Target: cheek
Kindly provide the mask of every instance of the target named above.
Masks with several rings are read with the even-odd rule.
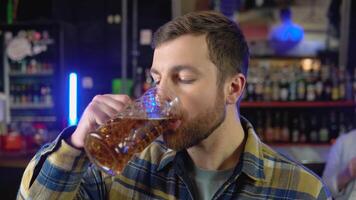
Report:
[[[182,95],[181,100],[183,109],[188,120],[193,119],[198,115],[203,112],[205,112],[209,109],[211,109],[215,102],[216,96],[211,93],[213,92],[201,91],[199,92],[195,92],[194,94],[190,93],[191,94]]]

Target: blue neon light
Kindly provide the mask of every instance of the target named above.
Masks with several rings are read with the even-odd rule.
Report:
[[[77,74],[75,73],[70,73],[69,78],[69,115],[68,124],[71,125],[76,125],[77,123]]]
[[[292,21],[292,14],[290,8],[285,8],[287,9],[282,9],[280,12],[280,16],[281,22],[280,24],[273,27],[272,27],[269,38],[270,41],[270,45],[275,51],[277,53],[283,54],[294,48],[303,40],[304,36],[304,31],[302,27]]]

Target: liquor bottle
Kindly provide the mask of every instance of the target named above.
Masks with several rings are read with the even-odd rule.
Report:
[[[26,100],[27,103],[33,103],[33,84],[27,84],[27,88],[26,93],[27,93]]]
[[[33,103],[36,104],[40,103],[40,98],[41,94],[40,91],[40,87],[38,83],[34,84],[33,85]]]
[[[263,80],[261,76],[257,81],[255,87],[255,101],[262,101],[263,99],[263,84],[262,80]]]
[[[292,142],[295,143],[299,142],[299,122],[298,117],[294,116],[292,120],[292,126],[291,130]]]
[[[319,131],[317,125],[317,119],[315,115],[312,115],[310,120],[309,133],[310,142],[314,143],[318,142],[318,135]]]
[[[54,69],[54,65],[51,63],[46,63],[45,68],[47,72],[53,72]]]
[[[314,72],[312,69],[311,71],[307,71],[306,74],[306,100],[309,101],[315,101],[316,96],[315,93],[315,88],[314,77],[313,77]]]
[[[255,89],[254,86],[253,81],[255,78],[256,74],[255,72],[257,67],[254,66],[252,67],[248,70],[248,78],[249,76],[248,81],[246,87],[246,100],[249,101],[253,101],[254,99],[253,94]]]
[[[295,69],[292,69],[291,71],[289,86],[289,100],[292,101],[296,101],[297,99],[297,85]]]
[[[10,67],[10,72],[19,72],[21,68],[20,62],[14,61],[10,59],[8,59],[9,69]]]
[[[340,112],[338,116],[339,116],[339,120],[338,125],[339,135],[345,134],[347,131],[347,126],[345,120],[345,114],[342,112]]]
[[[315,99],[318,101],[324,100],[323,99],[323,92],[324,88],[323,87],[324,85],[322,77],[321,70],[319,70],[316,78],[315,85],[315,97],[316,95]]]
[[[254,101],[255,99],[255,86],[253,82],[249,82],[247,85],[247,100],[250,101]]]
[[[28,60],[24,59],[20,61],[21,65],[20,63],[21,66],[19,72],[24,73],[28,72],[27,71],[27,61]]]
[[[334,102],[335,101],[339,100],[340,96],[339,89],[339,82],[337,74],[338,74],[338,69],[337,71],[336,67],[331,68],[333,69],[333,73],[334,75],[332,79],[332,85],[331,94],[331,98]]]
[[[267,76],[264,87],[263,96],[263,100],[266,101],[271,101],[272,99],[272,84],[269,77]]]
[[[275,81],[272,81],[272,99],[273,101],[277,101],[280,100],[280,91],[279,84],[277,80],[273,80]]]
[[[20,98],[20,92],[21,88],[19,84],[14,84],[13,92],[13,96],[14,100],[13,103],[18,104],[16,103],[20,103],[21,99]]]
[[[339,89],[339,98],[337,99],[341,100],[345,100],[346,98],[346,88],[345,71],[346,71],[344,67],[340,66],[340,68],[338,72],[339,87],[338,91]]]
[[[53,102],[51,85],[48,84],[46,87],[46,94],[44,98],[45,98],[45,103],[48,104],[52,104]]]
[[[26,104],[27,102],[27,91],[26,91],[27,89],[27,85],[25,84],[21,84],[21,90],[20,88],[21,94],[20,92],[21,96],[20,99],[22,100],[20,101],[22,104]]]
[[[14,83],[14,92],[13,90],[14,101],[13,103],[15,104],[20,103],[21,99],[20,98],[20,85],[18,83]]]
[[[307,141],[306,124],[305,120],[302,114],[300,114],[299,117],[299,142],[304,143]]]
[[[282,125],[280,114],[281,113],[277,111],[273,116],[272,127],[273,127],[274,137],[273,141],[275,142],[279,142],[281,141]]]
[[[353,100],[353,97],[352,94],[353,96],[352,92],[353,94],[352,87],[352,77],[351,70],[349,71],[345,70],[345,78],[346,86],[345,85],[346,98],[345,96],[346,100]],[[351,73],[348,73],[349,72]]]
[[[289,92],[289,85],[287,80],[286,77],[283,77],[280,83],[280,100],[282,101],[286,101],[288,100]]]
[[[288,113],[286,110],[283,114],[283,121],[281,133],[281,140],[284,142],[289,142],[290,140],[289,124],[288,121],[289,117],[288,119]]]
[[[305,99],[306,88],[305,83],[304,75],[302,71],[301,70],[298,76],[297,85],[297,97],[299,101],[304,101]]]
[[[46,43],[48,43],[51,39],[52,38],[50,34],[47,30],[44,30],[42,33],[42,40]]]
[[[40,87],[40,102],[43,103],[45,102],[45,98],[46,94],[47,90],[46,92],[46,88],[45,84],[42,84],[41,82]]]
[[[329,140],[329,131],[327,127],[327,116],[324,115],[322,116],[321,127],[319,131],[319,138],[320,142],[328,142]]]
[[[330,65],[325,65],[323,69],[324,69],[324,77],[323,75],[324,83],[324,88],[323,93],[322,97],[323,95],[323,100],[328,101],[329,101],[333,98],[331,96],[332,91],[332,87],[331,74],[331,70]]]
[[[331,111],[329,115],[329,127],[328,127],[330,135],[330,139],[335,139],[337,138],[339,133],[336,114],[334,111]]]
[[[267,116],[266,120],[265,129],[264,137],[266,142],[269,143],[273,142],[274,137],[273,133],[274,134],[272,126],[272,122],[271,113],[269,112],[267,112]]]
[[[10,86],[10,102],[14,103],[15,101],[15,86],[16,85],[12,84]]]

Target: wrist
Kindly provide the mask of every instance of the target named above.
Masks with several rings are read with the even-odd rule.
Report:
[[[81,139],[80,141],[77,136],[79,134],[76,134],[76,130],[71,136],[66,139],[65,139],[68,144],[73,147],[77,149],[83,149],[84,147],[84,143]]]
[[[68,139],[62,139],[60,142],[60,148],[49,155],[49,158],[51,162],[54,166],[58,166],[62,170],[69,172],[82,172],[86,171],[87,165],[88,163],[89,165],[89,160],[84,151],[85,150],[75,148],[66,141]]]

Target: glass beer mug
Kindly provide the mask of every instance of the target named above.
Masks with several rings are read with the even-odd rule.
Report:
[[[180,102],[179,99],[170,92],[155,87],[148,90],[143,96],[129,104],[123,111],[119,112],[117,116],[102,125],[94,131],[86,135],[84,148],[90,160],[103,171],[111,175],[115,175],[121,172],[133,155],[142,151],[159,136],[163,133],[172,129],[171,126],[179,117],[178,110]]]

